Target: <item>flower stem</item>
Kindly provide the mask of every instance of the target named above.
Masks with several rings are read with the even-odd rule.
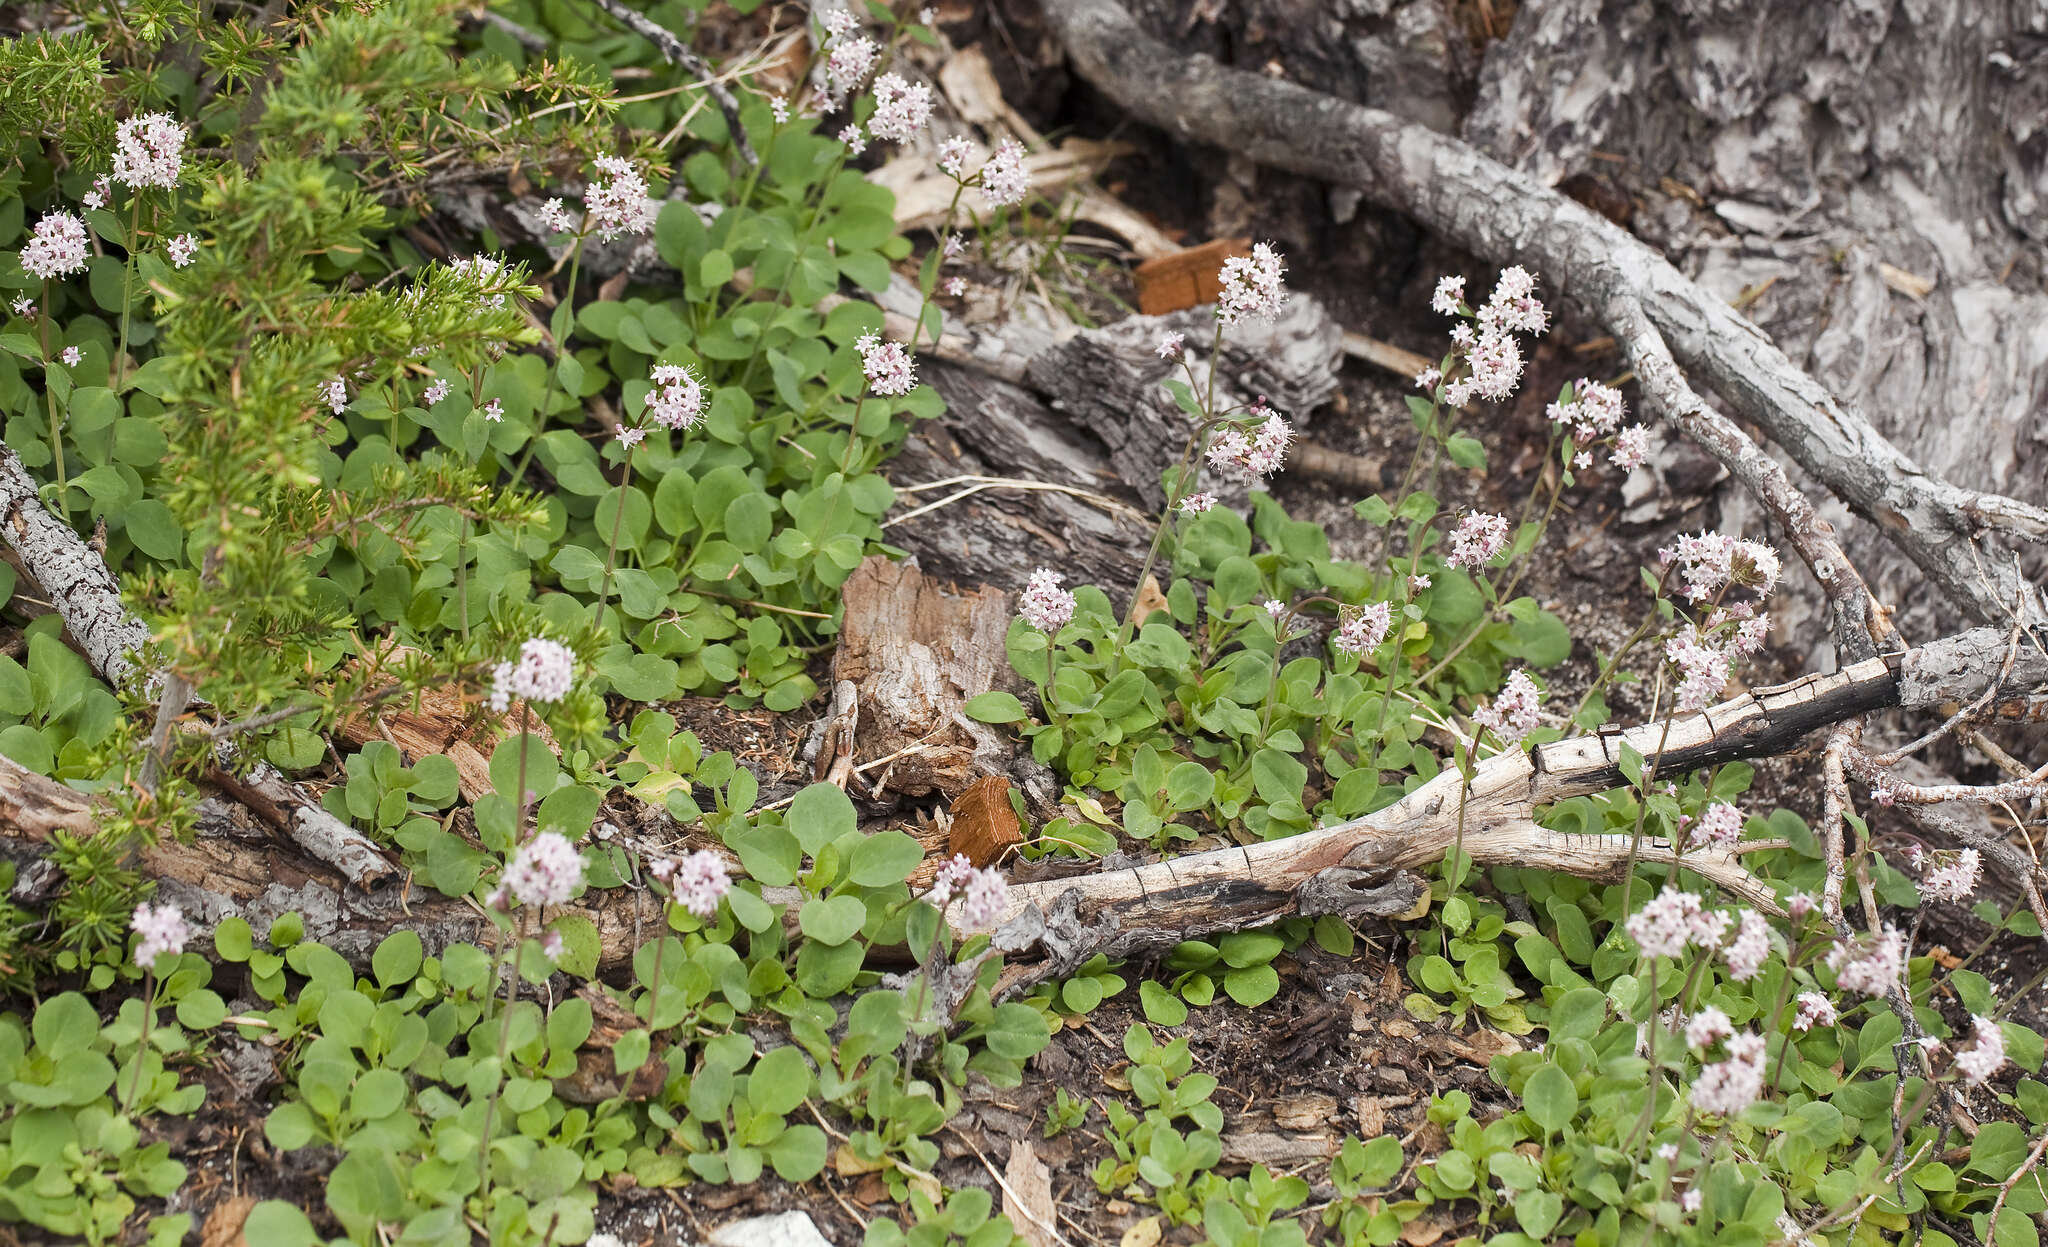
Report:
[[[119,326],[119,337],[115,360],[114,392],[118,395],[123,385],[129,338],[133,279],[136,253],[135,236],[139,223],[139,214],[142,192],[136,191],[131,196],[131,210],[126,237],[126,256],[123,267],[122,305]]]
[[[627,498],[627,491],[631,488],[633,447],[629,445],[625,449],[624,471],[619,489],[619,496],[609,540],[603,580],[596,608],[596,619],[599,626],[603,626],[604,612],[615,567],[618,544]]]
[[[568,280],[562,302],[570,309],[566,330],[555,343],[556,361],[549,367],[541,401],[536,411],[536,428],[511,475],[514,483],[522,480],[549,421],[552,398],[561,360],[569,350],[569,342],[574,332],[574,299],[580,272],[580,263],[585,237],[580,231],[573,246]]]
[[[154,965],[146,969],[141,1035],[135,1057],[135,1070],[128,1091],[122,1102],[122,1113],[127,1115],[137,1101],[154,1013]]]
[[[49,370],[55,366],[50,355],[49,326],[51,322],[49,286],[46,280],[43,291],[42,313],[38,321],[38,330],[45,368],[45,394],[49,425],[50,440],[56,484],[55,500],[58,516],[68,521],[68,481],[62,441],[62,422],[59,416],[54,388],[49,383]]]

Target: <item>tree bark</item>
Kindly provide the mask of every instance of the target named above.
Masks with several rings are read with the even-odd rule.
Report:
[[[1275,167],[1355,188],[1483,257],[1538,269],[1554,290],[1598,318],[1618,296],[1632,300],[1650,318],[1676,358],[1893,542],[1948,599],[1979,622],[2007,619],[2015,609],[2042,618],[2041,595],[2003,553],[1985,551],[1978,540],[1991,531],[2030,542],[2048,536],[2048,511],[2014,499],[1952,484],[1892,446],[1870,423],[1798,368],[1754,325],[1680,273],[1662,255],[1612,222],[1460,141],[1391,115],[1264,76],[1225,69],[1206,57],[1183,55],[1147,33],[1108,0],[1046,0],[1046,12],[1079,71],[1131,112],[1184,138],[1223,146]]]

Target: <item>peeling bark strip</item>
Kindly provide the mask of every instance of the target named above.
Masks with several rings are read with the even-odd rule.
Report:
[[[1120,956],[1213,932],[1243,929],[1299,914],[1397,914],[1420,896],[1419,881],[1402,884],[1399,872],[1440,861],[1460,835],[1459,775],[1450,769],[1386,809],[1338,825],[1276,841],[1191,854],[1122,871],[1015,885],[996,943],[1009,952],[1041,946],[1047,962],[1019,969],[1020,982],[1068,972],[1096,953]],[[1996,681],[2001,696],[2048,676],[2048,656],[2025,650],[2007,680],[1999,681],[2006,640],[1991,629],[1978,629],[1905,654],[1866,660],[1837,672],[1760,690],[1669,725],[1668,737],[1661,722],[1500,754],[1479,764],[1464,797],[1462,848],[1475,864],[1530,867],[1617,881],[1627,866],[1632,838],[1624,835],[1563,835],[1533,823],[1536,807],[1621,786],[1623,742],[1673,776],[1721,763],[1782,753],[1813,731],[1886,707],[1920,708],[1946,700],[1975,697]],[[1735,854],[1694,849],[1684,856],[1685,866],[1766,913],[1780,913],[1772,887],[1750,873]],[[1670,842],[1646,837],[1636,858],[1641,864],[1671,865],[1678,857]]]
[[[112,684],[120,687],[138,670],[130,655],[143,649],[151,639],[147,626],[124,608],[119,598],[118,586],[103,560],[66,524],[42,506],[34,484],[13,449],[0,442],[0,536],[32,572],[92,666]]]
[[[1561,294],[1602,318],[1619,295],[1632,298],[1662,333],[1673,355],[1901,549],[1933,583],[1981,622],[2005,620],[2018,604],[2029,617],[2048,617],[2039,591],[2002,558],[1976,548],[1976,539],[1993,530],[2036,541],[2048,538],[2048,510],[2004,496],[1962,488],[1929,473],[1797,367],[1755,325],[1687,279],[1652,248],[1604,218],[1457,140],[1394,116],[1261,75],[1224,68],[1207,56],[1186,56],[1151,37],[1111,0],[1046,0],[1045,10],[1080,73],[1132,113],[1189,140],[1215,144],[1275,167],[1351,187],[1497,262],[1535,265]]]

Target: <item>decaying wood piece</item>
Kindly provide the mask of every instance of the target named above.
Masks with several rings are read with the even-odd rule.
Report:
[[[1098,952],[1114,957],[1167,946],[1200,933],[1243,929],[1301,913],[1398,913],[1419,896],[1420,884],[1400,873],[1440,861],[1456,841],[1477,865],[1514,865],[1615,880],[1626,870],[1632,843],[1625,835],[1561,835],[1531,821],[1538,807],[1624,785],[1622,745],[1657,760],[1658,774],[1678,775],[1731,761],[1783,753],[1811,732],[1887,707],[1920,708],[1929,703],[1903,698],[1954,688],[1959,662],[1984,653],[1984,630],[1752,693],[1669,725],[1654,723],[1498,755],[1479,764],[1460,804],[1460,776],[1452,769],[1375,814],[1282,840],[1191,854],[1125,870],[1016,885],[996,945],[1012,952],[1038,947],[1047,960],[1015,969],[1016,982],[1067,972]],[[1683,855],[1686,868],[1764,912],[1781,913],[1771,887],[1747,871],[1736,854],[1694,848]],[[1680,857],[1674,845],[1646,838],[1635,858],[1645,865],[1672,865]],[[1977,670],[1974,693],[1999,679],[2002,645],[1992,663]],[[2048,671],[2048,659],[2036,652],[2025,666],[2032,675]]]
[[[1991,532],[2034,542],[2048,536],[2048,510],[2012,498],[1957,486],[1925,470],[1801,370],[1739,313],[1680,274],[1658,252],[1601,216],[1450,136],[1280,80],[1221,67],[1208,57],[1184,55],[1151,36],[1110,0],[1046,0],[1046,13],[1080,72],[1128,110],[1187,139],[1224,146],[1272,166],[1357,189],[1486,258],[1533,267],[1562,295],[1599,316],[1617,294],[1631,295],[1665,338],[1673,355],[1903,551],[1932,583],[1981,623],[2005,619],[2017,601],[2029,617],[2044,617],[2041,595],[2005,557],[1980,549],[1978,540]]]
[[[131,657],[150,642],[149,628],[121,604],[118,586],[104,561],[70,526],[51,514],[41,503],[35,486],[13,449],[0,442],[0,536],[29,569],[91,665],[113,685],[121,687],[138,668]]]
[[[0,753],[0,836],[36,841],[46,840],[52,832],[61,831],[76,835],[89,834],[95,827],[91,798],[66,786],[28,770]]]
[[[916,553],[927,575],[960,583],[1019,589],[1034,566],[1058,566],[1073,582],[1123,586],[1135,582],[1141,553],[1156,521],[1139,508],[1138,494],[1121,480],[1099,440],[1080,430],[1026,388],[975,369],[923,360],[922,377],[947,398],[948,410],[940,419],[919,423],[885,471],[899,493],[897,508],[885,522],[883,540]]]
[[[1155,511],[1166,502],[1159,474],[1183,457],[1195,425],[1164,387],[1165,380],[1184,377],[1182,362],[1158,357],[1160,337],[1169,330],[1185,333],[1184,348],[1201,392],[1208,389],[1216,322],[1208,309],[1193,309],[1158,317],[1134,316],[1102,328],[1084,331],[1031,357],[1026,377],[1074,422],[1106,444],[1115,471]],[[1262,396],[1281,413],[1304,414],[1323,404],[1336,392],[1343,355],[1341,329],[1311,296],[1294,294],[1276,322],[1246,321],[1225,334],[1215,362],[1214,409],[1243,409]]]
[[[845,614],[832,667],[834,680],[852,683],[860,697],[854,752],[861,762],[894,756],[883,775],[870,776],[876,785],[901,794],[957,796],[977,778],[1004,772],[1013,748],[996,730],[966,718],[961,708],[970,696],[1011,683],[1004,642],[1012,612],[1006,594],[991,587],[960,595],[924,576],[915,560],[900,562],[870,556],[841,587]]]

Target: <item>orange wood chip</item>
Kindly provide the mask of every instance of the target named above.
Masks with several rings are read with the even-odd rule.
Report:
[[[1003,776],[985,776],[970,783],[955,800],[951,808],[953,821],[949,837],[949,850],[964,855],[975,867],[987,867],[997,862],[1009,848],[1023,842],[1022,826],[1010,802],[1010,782]]]
[[[1217,240],[1148,261],[1135,269],[1133,273],[1141,312],[1150,315],[1160,315],[1215,301],[1220,291],[1219,273],[1225,260],[1233,256],[1249,256],[1251,243],[1249,237]]]

